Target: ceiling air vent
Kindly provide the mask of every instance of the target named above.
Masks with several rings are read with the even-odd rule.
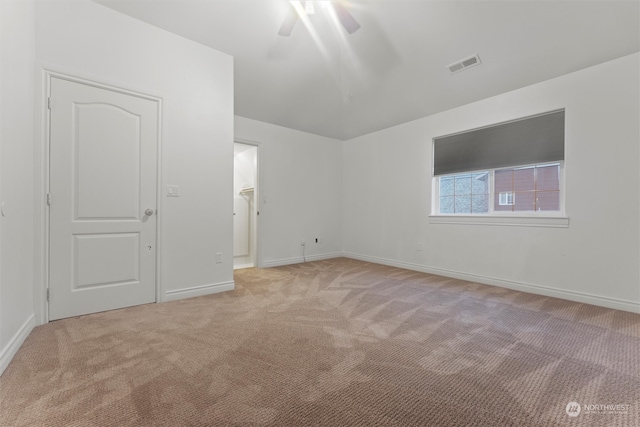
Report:
[[[452,75],[458,72],[481,64],[481,61],[478,54],[468,57],[456,62],[451,64],[447,66],[447,67]]]

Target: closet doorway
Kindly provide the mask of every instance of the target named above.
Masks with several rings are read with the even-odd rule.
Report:
[[[258,219],[259,213],[257,209],[258,205],[258,146],[254,144],[236,141],[234,145],[234,215],[234,236],[233,263],[234,269],[255,267],[259,267],[258,252]]]

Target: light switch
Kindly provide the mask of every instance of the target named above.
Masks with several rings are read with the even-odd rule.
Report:
[[[177,185],[167,185],[167,197],[179,197],[179,186]]]

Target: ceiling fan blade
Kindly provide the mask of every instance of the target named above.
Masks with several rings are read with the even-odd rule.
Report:
[[[361,26],[349,12],[344,5],[337,1],[333,1],[332,3],[335,10],[338,18],[341,23],[345,29],[349,34],[352,34],[358,30]]]
[[[293,6],[291,6],[287,15],[278,33],[280,36],[289,37],[299,17],[297,12]]]

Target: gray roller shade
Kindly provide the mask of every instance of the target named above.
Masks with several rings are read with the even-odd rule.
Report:
[[[564,160],[564,125],[565,111],[561,110],[516,120],[496,125],[448,136],[434,138],[434,176],[464,172],[558,161]]]

